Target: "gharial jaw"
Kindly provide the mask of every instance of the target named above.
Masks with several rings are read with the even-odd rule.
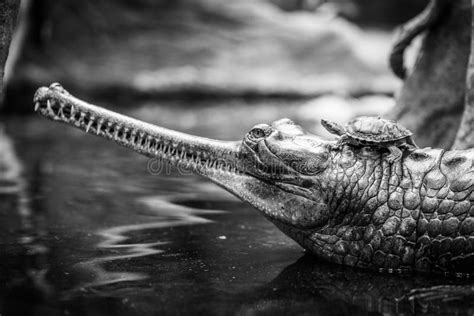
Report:
[[[34,97],[35,111],[47,118],[69,124],[87,132],[106,138],[146,156],[161,159],[176,166],[191,170],[197,173],[205,173],[211,170],[218,171],[227,171],[233,173],[239,173],[238,166],[239,142],[224,142],[190,135],[166,129],[113,112],[100,107],[89,104],[76,98],[67,92],[61,85],[54,83],[49,88],[43,87],[38,89]]]
[[[272,221],[282,221],[294,226],[300,226],[301,222],[299,216],[301,209],[310,210],[315,208],[315,202],[303,194],[298,194],[288,189],[288,185],[271,183],[247,172],[248,166],[242,159],[241,146],[241,141],[221,141],[185,134],[143,122],[87,103],[76,98],[70,94],[60,85],[56,83],[47,88],[43,87],[38,89],[34,97],[35,109],[39,114],[49,119],[66,123],[89,133],[106,138],[146,156],[158,159],[163,162],[194,172],[207,178],[228,190],[257,209]]]

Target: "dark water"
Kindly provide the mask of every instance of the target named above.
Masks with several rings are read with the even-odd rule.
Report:
[[[417,275],[391,275],[366,272],[327,264],[305,254],[300,247],[280,232],[253,209],[208,181],[193,175],[180,175],[175,169],[165,169],[158,175],[149,173],[147,159],[107,141],[37,117],[25,119],[11,118],[4,120],[5,132],[0,137],[0,286],[0,315],[139,315],[184,314],[283,314],[338,315],[446,314],[469,315],[474,313],[472,281]],[[197,119],[184,110],[179,122],[172,125],[168,107],[159,112],[142,108],[131,114],[165,125],[196,134],[227,139],[239,137],[259,116],[248,117],[246,108],[237,113],[224,110],[218,115],[208,116],[206,110],[197,113]],[[200,116],[208,118],[208,124]]]

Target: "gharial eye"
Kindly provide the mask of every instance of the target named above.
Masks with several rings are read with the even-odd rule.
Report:
[[[266,136],[265,130],[264,130],[261,128],[253,128],[250,132],[251,136],[254,138],[262,138]]]
[[[272,133],[272,128],[267,124],[258,124],[251,129],[247,135],[247,137],[251,140],[258,140],[264,138]]]

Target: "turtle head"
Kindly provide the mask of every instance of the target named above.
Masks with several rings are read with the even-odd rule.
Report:
[[[346,132],[344,127],[337,123],[321,119],[321,123],[323,127],[331,133],[334,134],[341,136],[345,134]]]

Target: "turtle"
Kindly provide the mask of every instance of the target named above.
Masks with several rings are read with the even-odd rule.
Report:
[[[398,162],[401,158],[403,153],[401,149],[406,150],[412,150],[418,147],[412,138],[413,133],[403,126],[392,120],[384,119],[379,117],[361,116],[349,121],[345,127],[342,126],[337,123],[328,121],[323,119],[321,121],[322,125],[331,133],[341,136],[335,145],[339,148],[346,144],[356,146],[370,146],[389,149],[390,153],[386,159],[391,163]]]

